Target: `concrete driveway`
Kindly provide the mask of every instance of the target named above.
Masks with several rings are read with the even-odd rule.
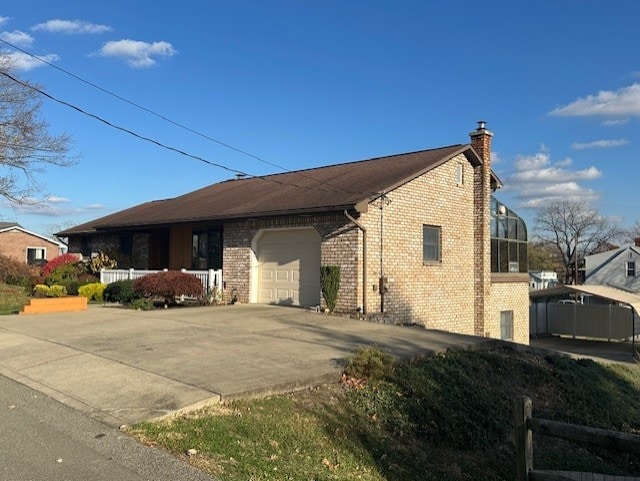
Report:
[[[22,383],[111,426],[118,426],[165,415],[177,411],[237,397],[282,392],[328,380],[337,380],[345,360],[357,347],[375,344],[398,357],[439,352],[449,349],[471,349],[485,346],[491,341],[481,338],[425,330],[421,328],[378,324],[325,315],[300,309],[254,305],[228,306],[138,311],[106,306],[92,306],[85,312],[0,317],[0,374]]]
[[[634,347],[631,342],[612,342],[583,339],[574,339],[569,337],[553,336],[530,339],[530,347],[555,352],[575,358],[586,358],[603,363],[617,363],[633,365],[637,365],[636,361],[633,356],[633,351],[640,349],[640,344],[637,340]]]

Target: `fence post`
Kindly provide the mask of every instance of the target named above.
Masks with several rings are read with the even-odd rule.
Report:
[[[133,280],[134,274],[134,269],[132,268],[130,268],[128,274],[128,278],[129,280]]]
[[[104,277],[104,268],[101,268],[100,271],[100,283],[105,284]]]
[[[514,405],[515,436],[516,452],[516,481],[527,481],[529,473],[533,468],[533,451],[532,434],[527,425],[527,421],[532,415],[532,400],[527,396],[523,396],[516,399]]]
[[[215,286],[215,271],[212,269],[208,269],[207,286],[207,292],[212,293]]]

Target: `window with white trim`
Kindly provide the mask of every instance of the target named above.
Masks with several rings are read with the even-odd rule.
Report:
[[[636,266],[635,261],[627,261],[626,264],[626,273],[627,277],[635,277],[636,275]]]
[[[30,265],[38,264],[46,259],[46,248],[36,247],[27,247],[27,264]]]
[[[428,225],[423,225],[423,262],[426,263],[440,262],[441,258],[441,227]]]

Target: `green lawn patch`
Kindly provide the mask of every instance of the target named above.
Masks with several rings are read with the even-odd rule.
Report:
[[[0,315],[15,314],[19,312],[29,301],[28,296],[24,287],[0,283]]]
[[[134,426],[129,431],[148,444],[158,445],[211,473],[221,480],[462,480],[512,480],[515,476],[512,411],[514,399],[524,393],[533,399],[534,416],[635,433],[640,431],[640,372],[637,367],[605,366],[594,362],[516,352],[509,348],[483,352],[457,352],[404,362],[394,363],[372,351],[361,353],[340,383],[286,395],[248,401],[237,401],[168,420]],[[640,456],[611,452],[537,436],[535,440],[536,468],[592,471],[624,475],[640,475]],[[373,376],[365,381],[362,376],[368,372]],[[196,449],[196,454],[186,455],[188,449]]]

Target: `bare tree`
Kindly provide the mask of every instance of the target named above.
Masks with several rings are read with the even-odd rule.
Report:
[[[559,254],[565,269],[565,282],[573,281],[575,284],[579,279],[576,268],[579,262],[587,255],[608,250],[612,247],[612,241],[619,237],[622,232],[619,226],[611,219],[603,216],[596,210],[588,206],[585,202],[577,200],[559,200],[552,203],[538,211],[535,218],[536,235],[544,242],[553,245]]]
[[[630,243],[635,243],[637,239],[640,239],[640,221],[636,221],[634,225],[623,231],[623,240]]]
[[[540,240],[531,240],[528,245],[528,253],[529,271],[552,271],[560,273],[564,270],[564,266],[560,256],[556,247],[548,242],[544,242]]]
[[[41,189],[36,179],[36,174],[41,173],[47,165],[66,167],[74,164],[77,160],[66,155],[70,149],[71,138],[67,135],[50,135],[48,123],[41,118],[40,112],[41,104],[38,91],[39,86],[17,78],[7,57],[0,54],[0,195],[12,203],[21,204],[31,201],[32,196]]]

